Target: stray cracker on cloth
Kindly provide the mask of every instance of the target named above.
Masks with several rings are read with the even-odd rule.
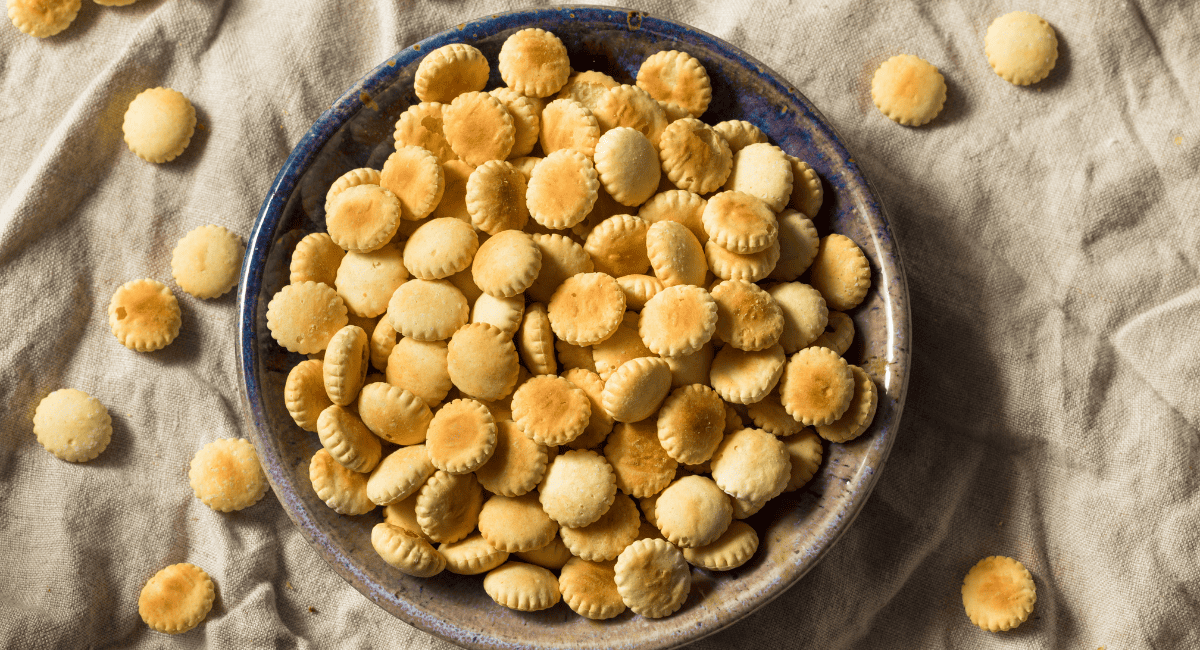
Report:
[[[189,482],[197,498],[214,510],[225,512],[241,510],[257,503],[270,488],[263,472],[254,446],[246,439],[219,439],[206,445],[192,457],[189,472]]]
[[[172,273],[177,283],[185,292],[202,299],[216,298],[226,293],[236,285],[244,251],[240,237],[221,226],[205,225],[190,231],[178,242],[172,253]]]
[[[169,634],[178,634],[188,631],[203,621],[211,609],[215,596],[215,587],[207,573],[193,564],[181,563],[165,567],[149,579],[139,594],[138,603],[139,615],[148,626],[157,631]]]
[[[1040,16],[1028,12],[1016,11],[998,17],[990,24],[985,37],[985,53],[991,66],[997,75],[1015,85],[1028,85],[1042,80],[1054,69],[1058,56],[1058,42],[1054,29]]]
[[[189,100],[181,92],[168,88],[159,87],[145,90],[131,102],[124,116],[123,129],[125,142],[132,152],[148,162],[160,163],[172,161],[186,149],[194,133],[196,122],[196,112]],[[12,8],[24,3],[9,3],[11,18]]]
[[[40,401],[33,417],[33,431],[38,441],[45,449],[59,458],[72,462],[85,462],[94,458],[106,449],[112,437],[112,420],[105,406],[95,398],[82,391],[68,388],[54,391]]]
[[[932,120],[941,111],[946,99],[946,85],[943,77],[935,66],[924,60],[910,54],[899,54],[885,61],[876,71],[872,79],[871,94],[876,107],[888,118],[904,126],[920,126]]]
[[[994,632],[1011,630],[1029,618],[1037,599],[1035,585],[1030,573],[1023,564],[1011,558],[999,556],[992,556],[980,560],[965,576],[961,590],[963,604],[967,614],[973,623],[982,629]]]
[[[120,343],[129,349],[141,352],[156,351],[171,343],[178,335],[181,324],[181,312],[177,299],[167,286],[153,279],[132,280],[118,288],[111,299],[108,310],[110,328]]]

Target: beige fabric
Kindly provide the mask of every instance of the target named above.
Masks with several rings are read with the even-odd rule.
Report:
[[[724,2],[626,0],[635,7],[689,23],[738,45],[795,84],[834,125],[883,198],[903,251],[912,298],[914,364],[902,431],[872,499],[846,535],[802,583],[739,625],[697,644],[697,648],[1135,648],[1200,647],[1194,611],[1200,541],[1200,399],[1200,218],[1200,59],[1197,3],[1141,0],[916,3],[867,0]],[[202,566],[217,582],[218,602],[201,628],[170,641],[172,647],[449,647],[391,617],[342,581],[311,549],[271,495],[242,513],[215,513],[192,496],[185,470],[194,451],[216,438],[246,436],[234,350],[235,295],[202,302],[176,289],[169,270],[172,246],[193,227],[214,222],[245,237],[279,165],[320,113],[361,75],[402,48],[466,18],[514,8],[519,2],[290,3],[179,0],[106,8],[87,1],[68,30],[44,41],[0,25],[0,317],[6,325],[0,344],[0,640],[3,647],[156,647],[168,641],[142,624],[136,606],[140,586],[159,569],[182,560]],[[1040,596],[1032,619],[1007,638],[971,626],[959,603],[958,586],[971,565],[987,555],[1012,555],[1031,569]],[[30,421],[38,400],[61,386],[95,395],[113,414],[113,443],[96,459],[80,467],[58,460],[37,445]],[[176,161],[154,166],[129,153],[121,137],[121,114],[136,92],[158,85],[179,89],[195,103],[201,128]],[[107,329],[105,307],[117,285],[144,276],[173,286],[184,313],[180,337],[164,350],[144,355],[124,349]],[[1016,8],[1047,18],[1061,40],[1059,62],[1047,81],[1016,89],[990,71],[982,40],[990,20]],[[920,129],[900,128],[873,108],[868,85],[878,63],[905,51],[938,65],[950,88],[943,114]]]

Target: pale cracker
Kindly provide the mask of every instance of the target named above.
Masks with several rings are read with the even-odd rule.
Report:
[[[370,168],[357,168],[344,173],[334,181],[326,193],[325,210],[328,214],[333,200],[338,194],[351,187],[367,184],[379,185],[380,171]]]
[[[411,445],[397,450],[384,457],[372,471],[367,480],[367,499],[381,506],[390,505],[413,496],[438,469],[433,467],[426,445]]]
[[[453,475],[439,469],[420,489],[415,509],[417,520],[423,532],[434,542],[451,543],[466,537],[475,529],[482,504],[482,491],[474,473]]]
[[[179,240],[172,254],[172,274],[180,288],[192,295],[204,299],[217,298],[236,286],[245,246],[237,235],[218,225],[205,225],[192,230]]]
[[[780,257],[769,276],[773,280],[794,281],[810,266],[817,253],[819,246],[819,235],[811,220],[803,214],[788,207],[778,215],[778,224],[780,251]]]
[[[686,117],[670,123],[664,130],[660,140],[660,155],[662,168],[675,187],[699,194],[707,194],[715,191],[724,184],[732,171],[733,154],[724,138],[710,127],[697,119]]]
[[[1023,564],[1011,558],[1000,556],[992,556],[983,559],[971,568],[965,577],[961,589],[963,606],[972,622],[982,629],[994,632],[1011,630],[1028,619],[1037,600],[1036,589],[1032,576]]]
[[[633,543],[622,552],[615,565],[615,580],[619,594],[630,610],[648,618],[659,618],[667,616],[678,610],[687,599],[691,586],[691,573],[682,553],[674,546],[662,539],[641,539]]]
[[[729,345],[742,350],[753,351],[764,349],[777,343],[784,328],[784,316],[781,308],[769,293],[756,285],[742,280],[727,280],[719,283],[710,291],[716,306],[716,336]]]
[[[483,583],[485,591],[497,604],[519,611],[538,611],[552,607],[560,601],[560,595],[557,578],[548,570],[540,566],[510,561],[486,574]]]
[[[404,245],[403,255],[405,267],[414,278],[426,280],[436,280],[445,278],[470,266],[479,246],[479,239],[472,225],[454,218],[438,218],[430,220],[417,229]]]
[[[607,339],[590,347],[595,370],[601,380],[606,381],[622,364],[636,358],[657,356],[644,343],[639,333],[639,315],[635,312],[627,311],[616,331]]]
[[[557,95],[557,99],[569,98],[579,102],[589,110],[593,110],[606,90],[620,84],[610,76],[600,71],[585,71],[575,72],[569,77],[567,82]]]
[[[666,114],[660,104],[644,90],[636,86],[620,85],[606,91],[593,112],[602,132],[621,127],[628,127],[636,129],[646,136],[657,152],[661,135],[667,124]]]
[[[817,340],[822,334],[830,317],[830,313],[820,292],[808,285],[797,282],[786,282],[771,286],[767,290],[780,309],[783,317],[783,327],[779,340],[786,353],[792,354]]]
[[[677,104],[693,116],[697,117],[705,112],[712,98],[711,82],[705,69],[697,58],[685,52],[675,50],[659,51],[646,58],[641,64],[636,79],[637,86],[647,91],[651,96],[660,101]]]
[[[601,134],[601,130],[595,117],[590,109],[579,102],[569,98],[561,98],[550,102],[542,113],[542,119],[539,137],[543,153],[548,155],[556,151],[567,149],[575,149],[587,156],[593,156]]]
[[[396,244],[388,244],[370,253],[349,252],[343,257],[333,285],[343,300],[351,316],[374,318],[386,312],[389,301],[394,292],[408,277],[408,272],[404,264],[402,250]]]
[[[821,293],[830,309],[846,311],[859,305],[865,298],[871,286],[871,273],[870,266],[864,253],[850,238],[836,233],[821,238],[818,252],[809,271],[811,285]]]
[[[617,485],[623,492],[637,498],[655,495],[668,485],[674,477],[678,465],[677,461],[669,456],[658,440],[656,421],[652,417],[637,422],[617,424],[607,438],[604,453],[615,474]]]
[[[814,475],[821,462],[823,455],[823,449],[821,439],[811,428],[805,428],[797,434],[781,439],[789,455],[791,466],[791,471],[788,483],[784,491],[787,492],[796,490],[804,486]]]
[[[478,298],[472,307],[470,322],[475,323],[482,322],[494,325],[510,336],[515,335],[523,321],[525,306],[525,299],[523,294],[518,294],[510,297],[500,298],[485,293]]]
[[[791,207],[810,219],[815,218],[821,206],[824,194],[821,180],[814,169],[807,163],[789,154],[787,157],[792,166],[793,174],[793,188],[789,203]]]
[[[296,245],[291,257],[289,283],[298,284],[307,281],[319,282],[331,287],[335,286],[336,273],[345,254],[344,250],[334,242],[328,233],[320,232],[304,236]]]
[[[241,510],[257,503],[268,492],[269,486],[253,444],[244,439],[218,439],[204,446],[192,458],[189,469],[189,483],[197,498],[214,510],[224,512]]]
[[[759,198],[775,212],[781,211],[787,204],[791,197],[794,178],[791,164],[786,155],[779,147],[766,143],[758,143],[745,146],[734,154],[732,170],[724,184],[724,189],[744,192]]]
[[[490,545],[499,550],[511,553],[529,551],[546,546],[558,532],[558,525],[543,510],[537,494],[531,492],[521,496],[513,497],[498,495],[491,496],[483,505],[479,515],[478,527],[480,532]]]
[[[438,157],[432,152],[422,147],[409,145],[399,147],[386,160],[381,171],[380,186],[390,191],[399,201],[401,218],[406,221],[420,220],[428,216],[442,199],[445,189],[445,176]]]
[[[446,559],[446,570],[459,575],[476,575],[487,572],[501,565],[508,560],[509,553],[495,549],[480,534],[474,534],[457,542],[440,544],[437,550]]]
[[[906,126],[920,126],[932,120],[942,109],[946,99],[947,88],[943,77],[934,65],[918,57],[907,54],[900,54],[887,59],[874,73],[871,85],[871,96],[877,108],[889,119]]]
[[[582,368],[566,369],[562,376],[583,391],[588,398],[590,410],[590,417],[583,433],[567,444],[570,448],[579,449],[585,449],[597,447],[604,442],[614,425],[614,421],[604,409],[602,403],[604,383],[596,373]]]
[[[582,559],[595,562],[614,560],[631,543],[635,541],[640,525],[640,515],[637,507],[629,497],[621,493],[617,493],[608,511],[596,521],[584,527],[572,528],[564,528],[559,531],[560,538],[573,555]]]
[[[526,562],[554,570],[562,569],[569,560],[573,557],[559,537],[555,536],[553,540],[545,546],[541,548],[516,554],[518,558]]]
[[[530,287],[539,273],[542,263],[541,251],[530,235],[519,230],[505,230],[490,237],[479,248],[471,265],[472,275],[475,284],[487,294],[501,298],[517,296]]]
[[[414,90],[418,98],[423,102],[448,102],[464,92],[481,91],[486,85],[490,68],[486,57],[475,47],[462,43],[451,43],[438,48],[426,55],[419,64],[414,77]]]
[[[317,432],[322,445],[338,463],[353,471],[363,473],[370,472],[379,462],[381,455],[381,447],[379,439],[364,425],[355,412],[335,404],[325,409],[318,418]]]
[[[735,498],[758,503],[774,498],[784,490],[790,478],[790,458],[782,442],[773,435],[760,429],[745,428],[727,435],[714,453],[710,462],[713,481],[727,494]]]
[[[701,285],[709,271],[704,249],[694,235],[684,224],[673,221],[662,221],[651,225],[646,233],[646,244],[647,254],[653,271],[664,287],[683,285]]]
[[[387,383],[409,391],[418,397],[430,408],[434,408],[443,401],[452,386],[447,366],[447,341],[432,341],[426,342],[406,337],[396,343],[389,357],[386,370],[386,379]]]
[[[769,206],[757,197],[741,191],[727,190],[712,196],[708,201],[702,218],[705,231],[709,234],[710,242],[730,252],[745,255],[761,252],[774,244],[778,245],[778,225],[776,216]]]
[[[627,275],[644,273],[650,266],[646,243],[647,223],[639,218],[623,214],[611,217],[598,224],[588,235],[584,247],[597,271],[616,277]]]
[[[708,233],[704,229],[704,211],[709,203],[699,194],[689,192],[684,189],[668,189],[668,191],[656,194],[637,209],[637,215],[650,223],[657,223],[661,221],[676,221],[685,225],[702,245],[708,242]]]
[[[443,112],[446,104],[439,102],[423,102],[410,106],[401,114],[396,123],[394,135],[396,149],[407,146],[414,146],[424,148],[434,155],[442,165],[454,161],[460,162],[445,138]],[[378,183],[378,180],[368,181]]]
[[[810,343],[809,347],[826,347],[832,349],[840,355],[844,355],[852,343],[855,330],[852,319],[844,312],[829,311],[827,324],[823,332]]]
[[[804,427],[787,412],[782,403],[777,387],[762,400],[746,406],[746,412],[756,426],[778,437],[790,436],[799,433]]]
[[[520,94],[535,97],[546,97],[558,92],[567,82],[571,69],[565,45],[556,35],[540,28],[527,28],[510,35],[503,43],[498,58],[498,67],[505,84]]]
[[[425,402],[413,393],[403,388],[383,382],[367,383],[360,392],[357,408],[360,417],[365,425],[380,438],[399,445],[410,445],[419,444],[425,441],[429,424],[432,418],[432,412]]]
[[[742,521],[733,521],[722,535],[707,546],[681,549],[684,557],[690,564],[713,571],[727,571],[740,567],[752,557],[759,544],[758,535],[751,526]]]
[[[510,420],[498,420],[496,424],[497,428],[497,440],[493,454],[489,460],[475,471],[483,488],[494,494],[513,497],[525,494],[537,486],[544,476],[548,462],[547,450],[545,446],[534,441],[522,433],[515,423]]]
[[[535,166],[527,187],[526,202],[531,216],[540,225],[557,230],[571,227],[584,219],[595,205],[600,184],[593,163],[585,154],[573,149],[561,149],[548,154]]]
[[[396,233],[402,218],[401,202],[391,191],[378,185],[364,184],[348,188],[335,197],[326,216],[327,231],[333,242],[343,249],[368,252],[378,249],[390,241]]]
[[[285,384],[284,398],[287,409],[298,426],[307,431],[315,432],[319,415],[326,408],[332,404],[324,388],[323,371],[323,361],[319,359],[311,359],[300,362],[290,371]]]
[[[786,358],[782,347],[778,343],[759,351],[743,351],[730,346],[724,346],[715,356],[710,369],[710,384],[724,400],[737,404],[750,404],[761,400],[775,387],[783,373]]]
[[[554,338],[546,306],[540,303],[532,303],[527,308],[520,328],[515,339],[520,357],[530,371],[540,375],[554,374],[557,369],[554,351]]]
[[[310,481],[317,496],[336,512],[343,515],[359,515],[370,511],[377,506],[367,495],[367,486],[368,476],[348,469],[334,459],[326,449],[322,448],[316,452],[310,462],[309,475]]]
[[[713,542],[728,528],[733,517],[733,507],[728,496],[710,479],[704,476],[693,475],[680,478],[664,489],[654,501],[655,523],[666,539],[680,548],[701,547]]]
[[[54,391],[38,402],[33,418],[33,431],[39,443],[48,451],[57,457],[72,462],[85,462],[94,458],[104,451],[111,441],[112,431],[112,421],[107,409],[99,400],[78,389],[65,388]]]
[[[180,634],[193,628],[205,619],[211,608],[215,598],[215,587],[208,574],[197,566],[187,563],[181,563],[165,567],[149,579],[140,592],[138,600],[138,611],[141,618],[151,629],[169,634]]]
[[[446,560],[429,542],[412,531],[383,522],[373,527],[371,535],[371,542],[374,549],[385,562],[404,573],[417,577],[430,577],[441,572],[446,567]]]
[[[494,160],[483,163],[471,173],[466,185],[465,204],[471,223],[481,230],[492,235],[511,229],[519,230],[525,227],[529,214],[526,202],[527,183],[525,175],[509,162]]]
[[[364,382],[369,364],[368,336],[362,328],[352,325],[347,325],[334,334],[327,347],[322,366],[323,382],[330,401],[336,405],[346,406],[354,402]]]
[[[621,322],[625,311],[625,297],[615,279],[604,273],[595,272],[577,274],[566,279],[555,291],[547,307],[547,313],[552,331],[559,338],[575,345],[592,345],[606,339],[614,333]]]
[[[774,243],[764,250],[757,253],[743,255],[731,252],[711,241],[705,245],[705,253],[710,268],[715,277],[723,279],[738,279],[750,282],[756,282],[767,277],[774,268],[779,258],[780,250],[778,238]]]
[[[711,339],[718,321],[718,308],[713,296],[703,288],[684,284],[665,288],[648,301],[641,314],[639,325],[640,336],[650,350],[663,357],[684,356],[696,352]],[[669,368],[664,365],[667,375],[669,383]]]
[[[509,156],[515,142],[516,128],[513,118],[501,101],[491,94],[483,92],[467,92],[458,96],[443,110],[444,132],[447,140],[455,154],[469,164],[478,166],[490,160],[504,160]]]
[[[448,346],[447,366],[452,383],[466,395],[484,400],[495,400],[510,394],[516,386],[519,362],[517,351],[513,341],[498,328],[487,323],[473,323],[462,327],[452,336]]]
[[[850,364],[850,368],[853,373],[855,386],[854,393],[849,405],[843,415],[832,423],[815,425],[816,431],[823,438],[832,442],[843,443],[855,439],[867,430],[875,414],[878,402],[878,389],[873,381],[862,368]]]
[[[537,442],[547,445],[558,445],[567,444],[583,433],[591,419],[591,403],[586,393],[567,379],[553,375],[540,375],[532,378],[514,392],[511,404],[513,419],[525,434]]]
[[[563,527],[581,527],[592,523],[600,518],[608,510],[615,498],[617,486],[612,466],[601,455],[585,450],[569,450],[558,455],[550,462],[545,475],[539,485],[539,499],[545,512]]]
[[[537,277],[527,291],[532,300],[543,303],[548,303],[557,287],[569,277],[581,273],[589,273],[595,270],[594,265],[589,255],[580,244],[562,234],[533,234],[533,240],[541,252],[542,264]]]
[[[661,172],[658,153],[644,134],[634,128],[618,127],[609,130],[602,135],[596,145],[594,154],[595,168],[601,183],[612,198],[625,206],[638,206],[651,197],[657,188]]]
[[[618,422],[638,422],[652,415],[666,397],[670,390],[671,375],[669,367],[664,359],[653,357],[641,357],[629,361],[621,365],[606,381],[602,399],[605,410]]]
[[[141,352],[156,351],[171,343],[178,335],[181,325],[181,311],[177,300],[169,288],[161,282],[151,279],[141,279],[127,282],[118,288],[112,297],[108,307],[108,318],[111,331],[121,344],[130,349]],[[270,324],[270,312],[268,308],[268,324]]]
[[[455,474],[462,474],[476,470],[491,458],[497,444],[497,426],[491,412],[481,403],[472,399],[460,398],[443,405],[434,415],[429,425],[425,444],[430,458],[436,468]]]
[[[626,607],[616,587],[615,576],[615,560],[604,562],[592,562],[573,556],[562,567],[559,577],[559,586],[563,600],[576,613],[586,618],[594,620],[606,620],[614,617],[625,611]]]
[[[1028,12],[1016,11],[998,17],[990,24],[985,37],[985,53],[992,68],[999,76],[1012,84],[1022,86],[1038,82],[1047,77],[1056,64],[1058,57],[1058,42],[1054,29],[1040,16]]]
[[[513,119],[514,123],[514,143],[508,155],[509,159],[527,156],[539,142],[540,129],[542,108],[536,103],[536,99],[524,96],[517,93],[510,88],[498,88],[490,91],[490,94],[500,100]]]
[[[743,120],[729,120],[714,124],[713,129],[724,137],[732,152],[734,153],[751,144],[768,143],[768,138],[758,127],[751,123]]]
[[[468,322],[469,306],[465,297],[447,280],[429,280],[413,279],[399,286],[389,301],[387,315],[394,329],[400,334],[422,341],[432,341],[446,339]]]
[[[694,465],[708,460],[723,438],[726,422],[725,403],[711,387],[695,384],[677,387],[664,402],[657,418],[657,434],[659,442],[669,456],[681,463]]]
[[[155,163],[169,162],[181,154],[187,148],[194,133],[197,121],[195,109],[187,97],[178,91],[168,88],[158,87],[142,91],[131,101],[124,116],[122,128],[126,144],[133,153],[144,160]],[[14,8],[29,7],[23,0],[14,0],[9,3],[9,16],[13,18]],[[55,15],[55,5],[63,6],[61,2],[52,2],[50,7],[39,7],[40,12],[45,11],[44,15]]]

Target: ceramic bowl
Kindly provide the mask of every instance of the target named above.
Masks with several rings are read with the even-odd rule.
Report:
[[[868,497],[897,434],[909,368],[909,306],[899,253],[878,199],[829,124],[792,85],[741,50],[698,29],[632,11],[592,7],[566,7],[499,14],[461,24],[404,49],[362,78],[321,115],[289,156],[272,185],[250,237],[239,290],[239,355],[251,434],[275,494],[293,520],[330,566],[364,595],[405,622],[460,645],[473,648],[662,648],[686,644],[731,624],[784,592],[814,566],[854,519]],[[721,573],[694,569],[691,595],[678,613],[655,621],[627,613],[601,624],[576,616],[563,603],[539,613],[521,613],[498,606],[484,593],[480,577],[443,573],[431,579],[408,578],[383,562],[370,546],[370,530],[380,519],[380,510],[360,517],[339,516],[315,495],[308,477],[309,458],[321,447],[316,435],[299,430],[284,408],[283,387],[288,371],[303,358],[278,347],[264,324],[268,300],[287,282],[290,253],[300,236],[324,228],[323,199],[329,184],[344,171],[359,167],[379,168],[392,150],[392,126],[402,110],[417,100],[412,89],[415,70],[423,55],[447,43],[466,42],[481,49],[493,67],[489,88],[501,85],[496,65],[498,51],[507,35],[533,25],[552,31],[566,43],[575,69],[598,69],[631,84],[642,61],[657,50],[684,49],[702,62],[712,80],[713,102],[702,118],[709,123],[736,118],[755,122],[780,148],[812,164],[825,183],[825,202],[816,220],[819,231],[844,233],[858,243],[871,262],[873,286],[865,302],[852,312],[858,334],[847,357],[868,371],[880,387],[879,409],[868,432],[849,444],[828,444],[818,475],[802,490],[781,496],[748,521],[759,531],[761,545],[752,560],[737,570]]]

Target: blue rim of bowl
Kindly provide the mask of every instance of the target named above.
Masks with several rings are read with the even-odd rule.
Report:
[[[878,196],[824,116],[793,87],[781,83],[782,77],[746,52],[700,29],[631,9],[587,5],[562,5],[551,8],[522,10],[493,14],[458,25],[407,47],[359,79],[322,114],[291,152],[271,185],[249,237],[238,288],[238,365],[242,378],[242,396],[256,446],[268,478],[285,511],[327,563],[348,583],[390,612],[422,630],[469,648],[515,647],[502,640],[482,638],[479,631],[459,627],[448,621],[435,623],[383,602],[390,594],[369,584],[366,576],[344,560],[329,540],[321,537],[297,496],[279,487],[288,470],[260,439],[259,432],[267,429],[260,386],[256,375],[259,359],[256,313],[258,296],[262,288],[264,261],[273,243],[289,199],[302,176],[328,140],[378,92],[393,83],[399,71],[440,46],[465,41],[474,28],[492,29],[492,22],[505,18],[505,26],[520,22],[531,26],[548,13],[571,14],[570,18],[615,23],[623,20],[631,31],[644,28],[683,42],[701,44],[729,59],[744,62],[757,76],[804,109],[805,116],[831,143],[846,169],[842,182],[863,187],[868,210],[878,218],[870,234],[874,248],[888,254],[876,271],[888,286],[898,287],[901,292],[885,302],[887,330],[890,340],[883,380],[888,393],[895,396],[888,421],[882,425],[883,433],[872,446],[873,466],[865,465],[853,475],[840,477],[846,489],[857,494],[832,529],[825,532],[828,539],[813,555],[804,557],[802,570],[733,617],[714,626],[683,631],[662,648],[689,644],[726,628],[784,593],[817,564],[857,517],[877,481],[897,433],[909,381],[911,328],[907,284],[897,244]]]

